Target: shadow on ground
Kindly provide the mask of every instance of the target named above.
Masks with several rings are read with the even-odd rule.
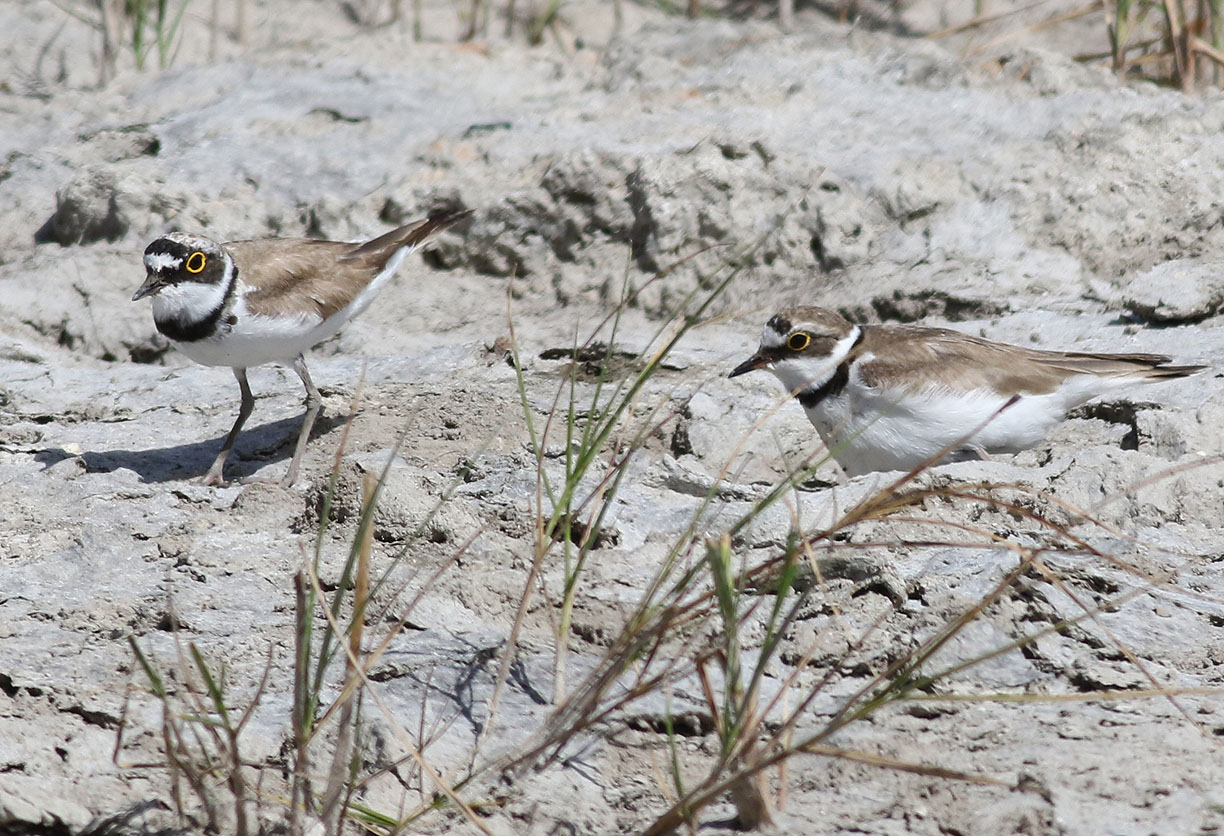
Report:
[[[139,450],[88,451],[80,454],[71,453],[61,448],[47,448],[37,452],[33,457],[47,469],[68,459],[78,458],[83,461],[87,472],[108,473],[124,469],[134,471],[144,483],[160,483],[198,478],[206,474],[222,445],[224,435],[213,439]],[[244,430],[238,439],[224,471],[228,479],[239,479],[249,477],[268,464],[290,459],[301,425],[301,415],[271,422]],[[312,429],[311,438],[315,439],[343,425],[345,418],[320,415]]]

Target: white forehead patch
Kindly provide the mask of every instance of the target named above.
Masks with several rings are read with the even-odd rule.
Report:
[[[763,328],[762,332],[761,343],[762,348],[774,348],[784,344],[787,334],[780,333],[767,323]]]
[[[182,259],[178,258],[166,253],[149,253],[144,256],[144,262],[148,271],[155,273],[160,273],[166,271],[177,271],[182,265]]]

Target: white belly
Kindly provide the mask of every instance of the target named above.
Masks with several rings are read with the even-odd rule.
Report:
[[[347,317],[336,315],[323,322],[317,317],[258,317],[242,312],[230,331],[223,336],[191,342],[173,342],[175,347],[196,362],[206,365],[246,368],[269,363],[288,363],[311,347],[335,334],[344,323]]]
[[[1067,410],[1125,382],[1105,380],[1087,375],[1069,379],[1060,389],[1045,395],[1026,395],[1001,412],[1007,399],[992,391],[962,393],[934,387],[914,392],[875,390],[853,381],[836,396],[830,397],[805,412],[834,457],[851,476],[875,470],[909,470],[950,448],[953,452],[971,448],[997,452],[1014,452],[1038,444],[1052,425],[1063,419]]]

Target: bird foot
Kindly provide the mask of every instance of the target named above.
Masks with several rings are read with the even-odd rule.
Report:
[[[284,476],[280,478],[273,478],[262,476],[254,475],[242,478],[237,483],[244,485],[258,484],[269,485],[276,485],[287,488],[292,486],[296,481],[298,475],[295,468],[291,468],[289,472]]]
[[[279,479],[259,476],[250,476],[239,479],[238,483],[244,485],[276,485],[286,487],[290,486],[291,482],[284,478]]]

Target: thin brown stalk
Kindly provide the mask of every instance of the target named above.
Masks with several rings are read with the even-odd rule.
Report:
[[[1187,471],[1224,462],[1224,455],[1217,454],[1196,461],[1176,464],[1150,475],[1139,481],[1105,497],[1092,506],[1091,510],[1096,513],[1108,505],[1134,493],[1142,488]]]
[[[1156,690],[1167,688],[1159,682],[1147,666],[1099,619],[1097,610],[1084,604],[1076,593],[1068,587],[1061,577],[1040,561],[1036,561],[1033,566],[1053,583],[1078,606],[1088,613],[1092,621],[1106,636],[1112,643]],[[1171,694],[1165,698],[1202,736],[1218,748],[1224,748],[1224,744],[1198,720]]]
[[[795,746],[775,751],[759,761],[717,781],[675,804],[642,832],[640,836],[666,836],[690,818],[692,813],[707,806],[748,775],[757,773],[783,762],[796,754],[802,753],[853,761],[904,772],[989,786],[1010,788],[1010,784],[991,777],[945,768],[898,760],[878,755],[833,747],[813,742],[804,742]]]
[[[420,750],[400,724],[394,713],[371,683],[359,660],[348,645],[344,643],[343,648],[349,663],[359,679],[360,685],[373,700],[383,714],[393,734],[432,783],[436,789],[448,798],[462,813],[469,823],[487,836],[492,836],[491,832],[470,806],[458,796],[455,790],[425,759]],[[324,592],[317,576],[309,565],[304,570],[317,598],[324,598]],[[338,636],[344,633],[329,608],[324,607],[322,611],[331,628]]]
[[[209,21],[209,36],[208,59],[209,63],[216,63],[218,54],[218,47],[220,27],[220,0],[212,0]]]
[[[1180,0],[1163,0],[1162,5],[1165,15],[1168,39],[1171,45],[1175,68],[1175,77],[1184,93],[1189,91],[1193,88],[1194,70],[1193,66],[1194,56],[1193,52],[1189,47],[1189,33],[1186,28]]]
[[[1202,686],[1182,687],[1162,687],[1153,689],[1109,690],[1062,694],[1016,693],[1000,693],[978,694],[967,693],[945,694],[914,694],[905,699],[912,702],[1017,703],[1055,704],[1104,701],[1105,702],[1145,700],[1173,696],[1224,696],[1224,689]]]
[[[312,616],[308,593],[309,583],[304,568],[294,574],[295,608],[295,639],[294,694],[292,713],[292,722],[294,737],[289,827],[289,833],[293,836],[303,833],[302,818],[311,799],[309,750],[310,738],[309,728],[313,718],[306,715],[310,705],[308,686],[310,678],[310,624]]]
[[[1097,612],[1111,609],[1128,601],[1139,597],[1148,590],[1136,589],[1115,597],[1099,607],[1082,612],[1077,616],[1061,619],[1036,632],[1026,634],[992,650],[969,659],[957,663],[924,677],[925,682],[933,683],[939,680],[948,678],[974,666],[1030,645],[1044,637],[1060,633],[1068,628],[1091,618]],[[924,696],[915,687],[905,696],[906,700],[919,700]]]
[[[984,26],[1009,17],[1029,11],[1051,2],[1051,0],[1037,0],[1026,5],[991,14],[979,15],[961,23],[946,27],[923,36],[923,40],[938,40],[970,30]]]
[[[99,86],[104,86],[115,76],[121,39],[121,28],[123,16],[123,0],[97,0],[101,18],[100,33],[102,38],[101,57],[99,64]]]
[[[917,763],[908,762],[869,753],[864,753],[816,743],[801,743],[792,749],[791,753],[799,752],[852,761],[923,776],[940,778],[993,787],[1011,788],[1010,784],[995,778],[959,770]],[[784,752],[780,752],[773,758],[783,758],[788,755]]]
[[[1099,5],[1094,2],[1090,4],[1033,24],[1013,30],[976,46],[966,54],[974,55],[984,53],[996,48],[1002,44],[1076,19],[1094,14],[1099,11]]]
[[[794,0],[779,0],[779,9],[778,13],[779,19],[779,27],[785,31],[789,31],[793,29],[795,24],[794,17]]]
[[[348,636],[349,644],[345,678],[346,691],[354,693],[359,679],[357,669],[362,652],[361,648],[370,584],[370,554],[372,545],[374,505],[378,488],[378,477],[369,471],[363,475],[363,498],[361,519],[370,521],[363,529],[357,552],[357,561],[353,597],[353,606]],[[351,696],[343,701],[338,722],[337,738],[333,748],[331,766],[323,799],[321,817],[326,835],[339,833],[340,803],[351,773],[353,734],[355,723],[355,699]]]
[[[249,43],[250,37],[250,29],[247,5],[248,0],[236,0],[236,16],[235,29],[236,39],[239,44],[244,46]]]
[[[1197,37],[1191,36],[1191,47],[1193,51],[1206,57],[1212,61],[1218,66],[1224,66],[1224,52],[1216,48],[1209,43]]]

